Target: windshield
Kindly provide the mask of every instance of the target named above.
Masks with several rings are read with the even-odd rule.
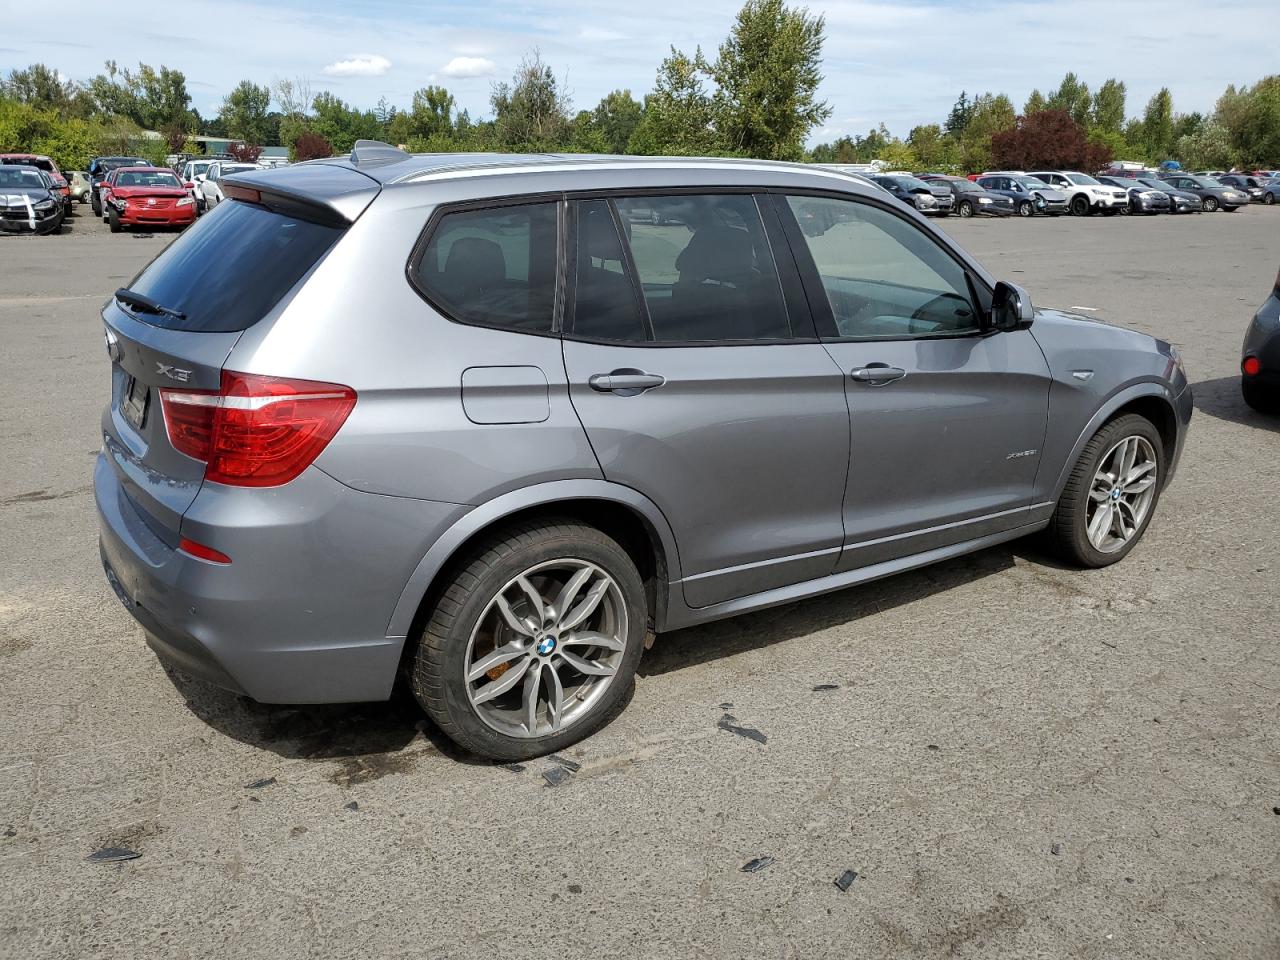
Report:
[[[972,181],[965,180],[961,181],[949,181],[953,188],[961,192],[986,192],[985,188],[979,184]]]
[[[1133,179],[1116,177],[1112,177],[1107,179],[1109,184],[1127,189],[1142,189],[1143,185],[1138,181]]]
[[[1065,175],[1071,182],[1080,185],[1099,185],[1099,181],[1087,175],[1074,173]]]
[[[127,171],[117,174],[116,187],[167,187],[180,188],[181,184],[173,173],[167,171],[157,170],[153,172]]]
[[[46,188],[46,182],[39,172],[34,169],[13,165],[11,166],[0,166],[0,187],[36,189],[42,189]]]
[[[1009,178],[1019,185],[1028,190],[1039,190],[1052,189],[1049,184],[1034,177],[1023,176]]]
[[[1138,182],[1145,186],[1153,189],[1167,191],[1175,189],[1169,183],[1153,178],[1140,178]]]
[[[928,184],[914,177],[903,176],[889,178],[899,186],[909,191],[926,190],[924,191],[931,192]]]

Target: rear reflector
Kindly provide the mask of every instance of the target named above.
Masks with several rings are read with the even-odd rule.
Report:
[[[219,564],[231,564],[231,558],[217,550],[187,538],[181,538],[178,549],[194,557]]]
[[[336,384],[222,371],[220,391],[159,390],[169,441],[177,451],[206,464],[205,480],[233,486],[266,487],[289,483],[307,468],[336,434],[354,407],[358,395],[352,388]]]
[[[1249,356],[1242,361],[1241,368],[1244,375],[1249,376],[1256,376],[1260,371],[1261,367],[1260,362],[1256,356]]]

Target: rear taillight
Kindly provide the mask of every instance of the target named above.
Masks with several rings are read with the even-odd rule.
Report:
[[[291,481],[311,464],[342,426],[356,404],[357,394],[352,388],[336,384],[223,371],[220,391],[159,390],[170,444],[181,453],[206,463],[205,480],[234,486],[274,487]]]

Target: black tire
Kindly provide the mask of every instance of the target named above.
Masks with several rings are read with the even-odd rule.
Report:
[[[108,209],[108,216],[109,228],[111,233],[120,233],[123,228],[120,222],[118,211],[112,207]]]
[[[1126,204],[1116,209],[1117,213],[1122,216],[1127,216],[1131,215],[1136,211],[1133,211],[1130,205]]]
[[[1087,568],[1099,568],[1113,564],[1124,558],[1141,539],[1157,510],[1165,471],[1165,460],[1161,436],[1152,422],[1139,415],[1128,414],[1109,421],[1088,442],[1072,470],[1046,532],[1050,547],[1065,561]],[[1127,543],[1114,552],[1105,553],[1096,549],[1089,540],[1086,530],[1087,507],[1092,482],[1102,457],[1122,440],[1135,435],[1142,437],[1150,443],[1156,455],[1157,473],[1154,498],[1140,526]]]
[[[1088,199],[1082,194],[1078,194],[1071,199],[1069,208],[1071,215],[1079,217],[1087,216],[1090,212],[1090,205]]]
[[[1276,202],[1276,197],[1274,192],[1268,192],[1264,194],[1263,203],[1267,205],[1274,205]]]
[[[93,214],[99,218],[102,214],[101,204],[99,195],[97,191],[91,191],[90,203]]]
[[[1256,381],[1241,378],[1241,391],[1245,403],[1254,410],[1263,414],[1275,414],[1280,413],[1280,390],[1268,387]]]
[[[1018,206],[1018,212],[1019,216],[1026,218],[1033,216],[1034,212],[1034,208],[1031,202],[1023,200]]]
[[[1203,212],[1211,213],[1217,211],[1219,208],[1219,204],[1217,199],[1211,196],[1202,198],[1201,208]]]
[[[551,519],[514,525],[485,538],[454,569],[423,630],[409,672],[414,695],[435,724],[460,747],[478,756],[505,761],[528,759],[552,753],[589,736],[612,719],[629,700],[647,629],[648,617],[643,584],[633,559],[612,539],[595,528],[570,519]],[[485,723],[469,703],[465,681],[465,664],[470,635],[498,590],[537,563],[569,557],[585,560],[605,570],[617,583],[626,607],[628,629],[621,663],[613,680],[590,712],[561,732],[536,738],[506,736]]]
[[[957,213],[960,218],[969,218],[973,216],[974,210],[972,203],[967,200],[962,200],[957,207]]]

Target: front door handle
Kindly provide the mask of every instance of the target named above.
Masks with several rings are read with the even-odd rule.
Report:
[[[622,396],[635,396],[647,390],[662,386],[666,382],[664,377],[630,368],[615,370],[607,374],[592,375],[587,382],[590,388],[599,392],[609,392]]]
[[[881,363],[871,363],[864,367],[856,368],[851,371],[851,377],[857,382],[872,385],[883,385],[901,379],[906,376],[906,371],[900,368]]]

